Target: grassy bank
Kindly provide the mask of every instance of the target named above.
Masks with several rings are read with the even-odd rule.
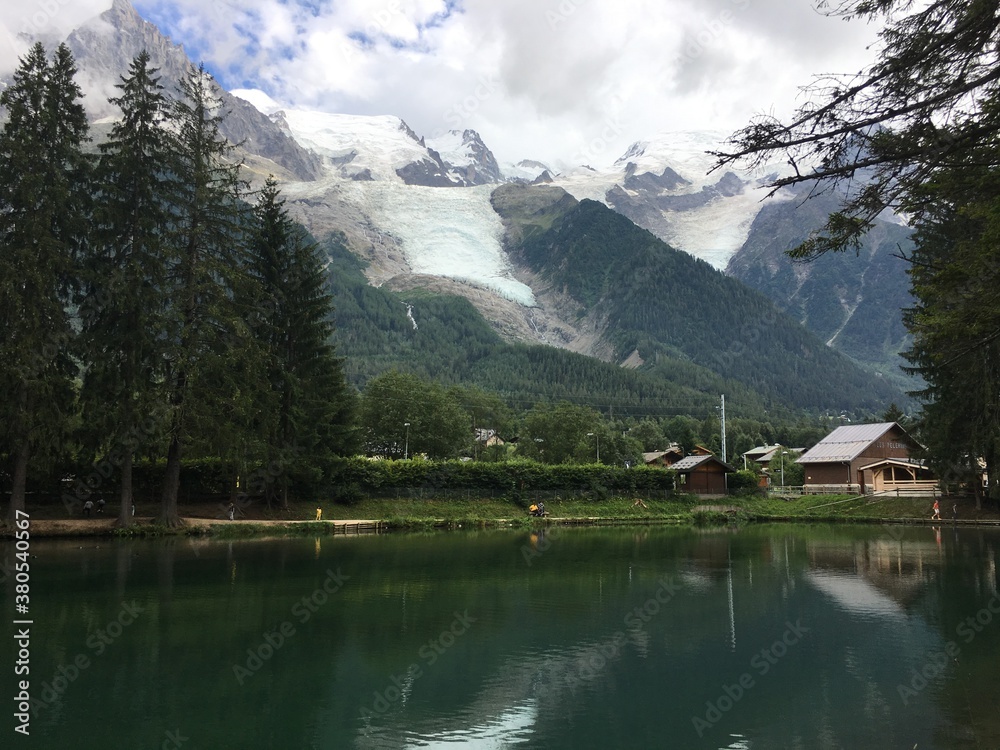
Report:
[[[420,530],[438,528],[529,528],[545,524],[692,524],[705,525],[760,522],[855,522],[930,523],[932,500],[925,498],[877,498],[825,495],[789,499],[757,497],[706,499],[690,496],[647,500],[638,505],[632,498],[611,497],[599,500],[583,497],[561,497],[545,501],[549,518],[531,518],[521,504],[497,499],[372,499],[348,505],[326,502],[319,503],[324,521],[315,522],[317,502],[294,502],[287,510],[253,503],[242,508],[235,523],[225,519],[224,509],[217,505],[186,505],[178,509],[187,523],[180,529],[168,529],[155,523],[156,506],[137,507],[136,525],[125,531],[114,529],[114,512],[91,518],[67,518],[61,506],[50,506],[32,510],[32,536],[159,536],[175,534],[199,535],[228,538],[274,535],[314,535],[369,530],[376,520],[382,530]],[[972,499],[958,499],[958,524],[1000,523],[1000,517],[995,510],[976,511]],[[952,500],[947,498],[941,503],[944,522],[952,521]],[[357,519],[372,519],[359,529]],[[353,524],[345,529],[343,521]]]

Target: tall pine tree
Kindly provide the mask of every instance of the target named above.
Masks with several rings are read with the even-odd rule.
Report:
[[[0,401],[3,438],[12,459],[12,496],[9,519],[24,509],[29,460],[34,456],[55,450],[64,442],[64,431],[72,401],[72,381],[76,368],[68,350],[73,334],[67,310],[75,286],[77,254],[85,239],[90,189],[90,164],[82,149],[88,129],[72,55],[66,45],[60,45],[49,64],[43,45],[37,43],[21,61],[11,84],[0,95],[0,104],[9,117],[0,134],[0,315],[5,329],[0,342],[0,390],[9,396]]]
[[[97,172],[102,196],[95,214],[95,235],[85,268],[87,295],[81,307],[84,358],[88,365],[83,390],[84,422],[101,438],[96,448],[111,452],[113,463],[121,466],[119,526],[128,526],[132,520],[132,466],[136,450],[149,445],[156,432],[155,414],[160,408],[165,319],[167,307],[167,239],[176,182],[172,159],[176,149],[169,125],[169,103],[145,49],[133,60],[128,73],[117,86],[122,95],[109,101],[121,109],[122,117],[114,126],[107,142],[100,145],[101,156]]]
[[[234,298],[242,284],[246,283],[242,233],[245,222],[244,186],[232,147],[218,131],[223,116],[209,75],[201,68],[193,70],[180,82],[181,96],[173,105],[177,134],[174,165],[178,184],[170,236],[167,287],[170,303],[167,313],[166,381],[170,392],[168,400],[168,453],[159,520],[170,527],[180,524],[177,507],[182,453],[200,424],[210,429],[215,421],[203,409],[208,402],[222,403],[241,390],[228,360],[245,337],[246,328],[237,314]]]
[[[273,486],[267,488],[268,502],[276,494],[287,508],[290,483],[296,479],[310,486],[328,476],[336,456],[353,452],[355,431],[352,425],[356,399],[343,374],[343,370],[331,344],[333,303],[326,290],[325,271],[315,244],[302,227],[289,218],[275,180],[267,179],[255,208],[249,267],[258,295],[247,319],[265,354],[269,388],[262,401],[260,428],[265,436],[267,465],[279,467]]]

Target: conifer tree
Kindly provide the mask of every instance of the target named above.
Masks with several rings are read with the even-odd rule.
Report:
[[[30,456],[55,450],[61,443],[71,403],[75,366],[69,351],[73,333],[66,310],[74,292],[76,255],[84,241],[89,199],[89,161],[81,149],[89,131],[78,85],[74,81],[76,67],[68,47],[60,45],[49,64],[43,45],[37,43],[22,59],[10,85],[0,95],[0,106],[7,111],[7,121],[0,133],[0,315],[5,329],[0,342],[0,390],[8,396],[0,401],[0,428],[12,459],[12,495],[10,518],[25,507],[26,485]]]
[[[169,242],[167,289],[171,303],[166,313],[166,381],[169,389],[168,408],[168,450],[159,521],[171,527],[179,524],[177,505],[183,449],[200,426],[214,429],[214,420],[203,409],[206,403],[227,403],[228,395],[241,393],[228,357],[246,337],[246,329],[239,318],[233,298],[241,284],[246,283],[242,233],[245,220],[242,198],[244,188],[239,165],[232,157],[233,148],[218,130],[223,117],[210,77],[203,68],[193,69],[180,83],[181,97],[173,103],[177,134],[174,165],[178,187],[172,207],[173,221]]]
[[[132,465],[136,450],[149,443],[155,431],[155,419],[163,394],[159,386],[164,345],[167,265],[166,242],[175,179],[171,161],[175,148],[169,127],[169,103],[145,49],[132,62],[127,76],[118,85],[121,95],[109,101],[121,109],[122,119],[114,125],[107,142],[100,145],[101,156],[97,172],[102,197],[95,213],[95,236],[84,272],[87,296],[81,306],[82,336],[88,365],[83,390],[84,422],[104,438],[99,447],[111,451],[113,463],[121,466],[119,526],[128,526],[132,520]]]
[[[340,360],[336,358],[330,340],[333,333],[333,302],[326,290],[325,270],[314,242],[302,227],[289,218],[274,177],[267,178],[255,208],[248,269],[255,284],[247,288],[258,292],[248,316],[251,330],[265,354],[268,388],[262,396],[260,428],[265,436],[267,464],[278,468],[273,487],[267,488],[268,502],[275,493],[286,508],[290,481],[296,477],[313,483],[329,472],[334,457],[354,451],[353,419],[356,396],[345,380]]]

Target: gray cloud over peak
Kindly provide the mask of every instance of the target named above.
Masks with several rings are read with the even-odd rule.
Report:
[[[361,114],[397,114],[419,133],[431,135],[452,128],[475,128],[502,161],[534,158],[570,166],[600,141],[600,157],[609,164],[631,143],[670,129],[736,129],[757,112],[774,109],[779,114],[793,110],[799,89],[815,72],[855,72],[870,60],[875,29],[822,16],[805,0],[283,0],[134,0],[138,11],[207,66],[228,88],[259,88],[284,105]],[[0,71],[10,72],[28,43],[16,35],[27,24],[61,35],[110,6],[112,0],[30,0],[3,17],[0,33]]]

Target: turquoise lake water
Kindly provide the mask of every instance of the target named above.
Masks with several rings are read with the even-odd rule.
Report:
[[[1000,533],[992,529],[912,528],[777,525],[705,530],[656,527],[405,534],[256,541],[32,541],[29,741],[14,733],[12,711],[7,712],[4,747],[107,748],[697,748],[1000,748],[1000,603],[997,566]],[[14,613],[14,578],[0,583],[10,624]],[[5,699],[17,696],[13,666],[5,668]],[[15,664],[14,638],[6,638],[4,665]],[[9,563],[16,551],[10,543],[1,550]]]

